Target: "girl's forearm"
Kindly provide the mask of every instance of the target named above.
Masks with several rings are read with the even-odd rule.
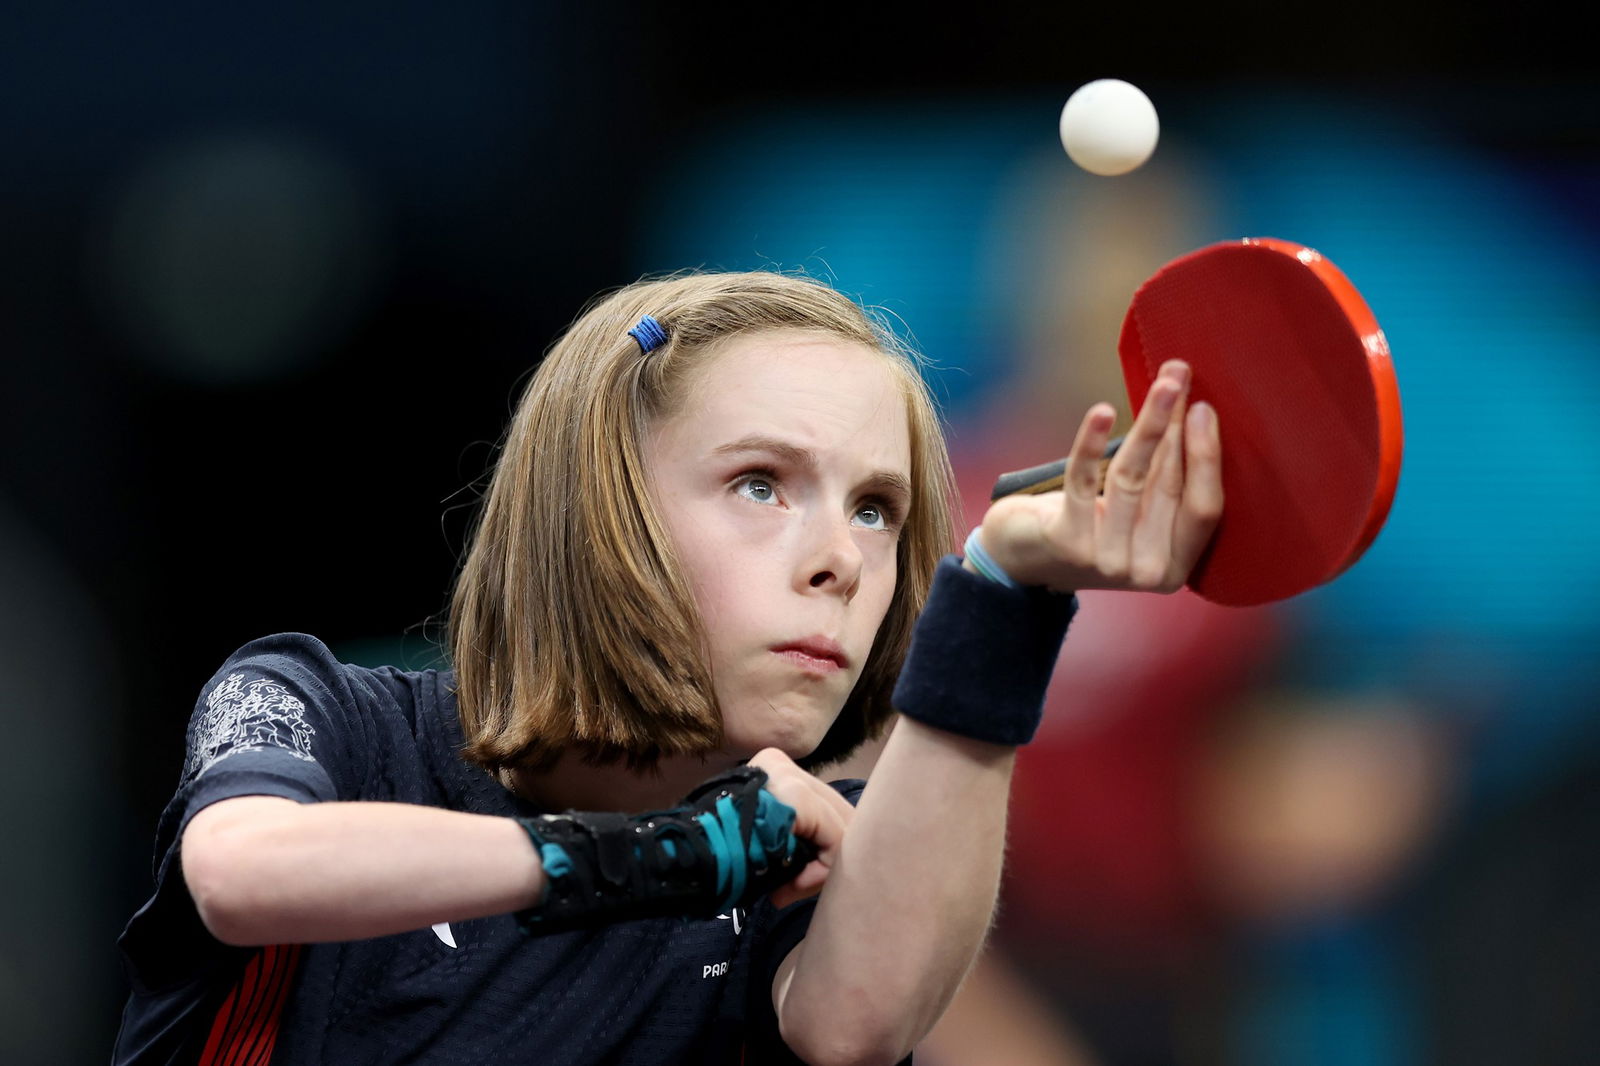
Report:
[[[505,913],[533,905],[543,894],[544,876],[538,857],[523,829],[512,819],[450,811],[402,803],[336,802],[304,805],[275,796],[247,796],[221,801],[196,814],[185,831],[182,844],[183,875],[206,927],[223,942],[240,945],[348,940],[420,929],[436,923]]]
[[[981,948],[992,915],[1002,866],[1006,809],[1016,749],[961,738],[903,717],[886,744],[821,897],[807,936],[778,980],[775,995],[785,1036],[803,1056],[810,1047],[813,1057],[897,1061],[937,1022]]]

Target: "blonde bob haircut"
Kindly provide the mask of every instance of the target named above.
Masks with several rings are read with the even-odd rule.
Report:
[[[649,769],[663,755],[711,754],[723,739],[701,620],[649,487],[646,445],[653,426],[680,410],[691,373],[732,338],[774,330],[798,330],[835,337],[879,352],[901,381],[910,430],[912,501],[898,544],[896,590],[861,677],[820,746],[800,762],[808,767],[836,761],[879,732],[891,714],[890,695],[939,557],[954,549],[950,513],[955,490],[939,418],[913,355],[882,322],[827,285],[800,276],[757,272],[688,274],[636,283],[593,301],[551,349],[526,388],[510,423],[452,597],[448,627],[467,757],[492,772],[547,768],[569,749],[594,765],[624,760],[635,769]],[[648,355],[628,332],[648,313],[664,327],[668,340]]]

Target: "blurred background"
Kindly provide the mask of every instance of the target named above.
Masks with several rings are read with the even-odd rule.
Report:
[[[1021,756],[1002,915],[990,952],[918,1060],[934,1063],[1239,1064],[1577,1063],[1600,1060],[1600,785],[1593,647],[1600,632],[1600,478],[1600,81],[1583,37],[1549,14],[1494,15],[1426,0],[1310,8],[1250,2],[1092,9],[996,1],[971,10],[507,3],[331,5],[12,5],[0,38],[0,515],[0,795],[10,858],[0,891],[0,1062],[103,1062],[125,994],[114,939],[149,890],[153,828],[181,768],[184,728],[200,685],[235,647],[270,631],[309,631],[351,661],[426,666],[473,499],[521,380],[587,298],[646,273],[688,267],[804,269],[887,311],[930,358],[973,524],[994,474],[1060,454],[1087,404],[1122,394],[1114,342],[1129,295],[1171,256],[1223,238],[1276,235],[1320,249],[1362,289],[1389,338],[1406,407],[1406,459],[1390,523],[1361,564],[1330,586],[1269,610],[1216,609],[1190,595],[1085,597],[1038,741]],[[1057,142],[1056,116],[1072,88],[1111,75],[1148,91],[1164,123],[1156,157],[1133,176],[1098,179],[1073,168]]]

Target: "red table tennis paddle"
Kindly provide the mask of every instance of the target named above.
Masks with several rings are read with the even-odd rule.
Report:
[[[1357,290],[1333,264],[1311,249],[1280,239],[1252,238],[1210,245],[1168,263],[1137,289],[1124,322],[1118,348],[1130,400],[1137,413],[1163,361],[1182,358],[1193,370],[1190,400],[1212,403],[1222,428],[1225,509],[1216,534],[1187,582],[1200,596],[1218,604],[1244,606],[1286,599],[1337,577],[1367,551],[1388,515],[1398,481],[1403,441],[1399,394],[1386,339]],[[992,497],[1060,488],[1063,461],[1001,476]]]

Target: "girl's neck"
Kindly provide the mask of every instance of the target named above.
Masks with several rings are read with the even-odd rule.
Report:
[[[594,767],[573,756],[564,757],[551,769],[543,771],[513,770],[508,776],[507,784],[516,795],[547,812],[568,810],[636,813],[675,807],[698,783],[741,762],[732,756],[717,755],[709,757],[681,756],[661,759],[654,771],[629,770],[624,762]]]

